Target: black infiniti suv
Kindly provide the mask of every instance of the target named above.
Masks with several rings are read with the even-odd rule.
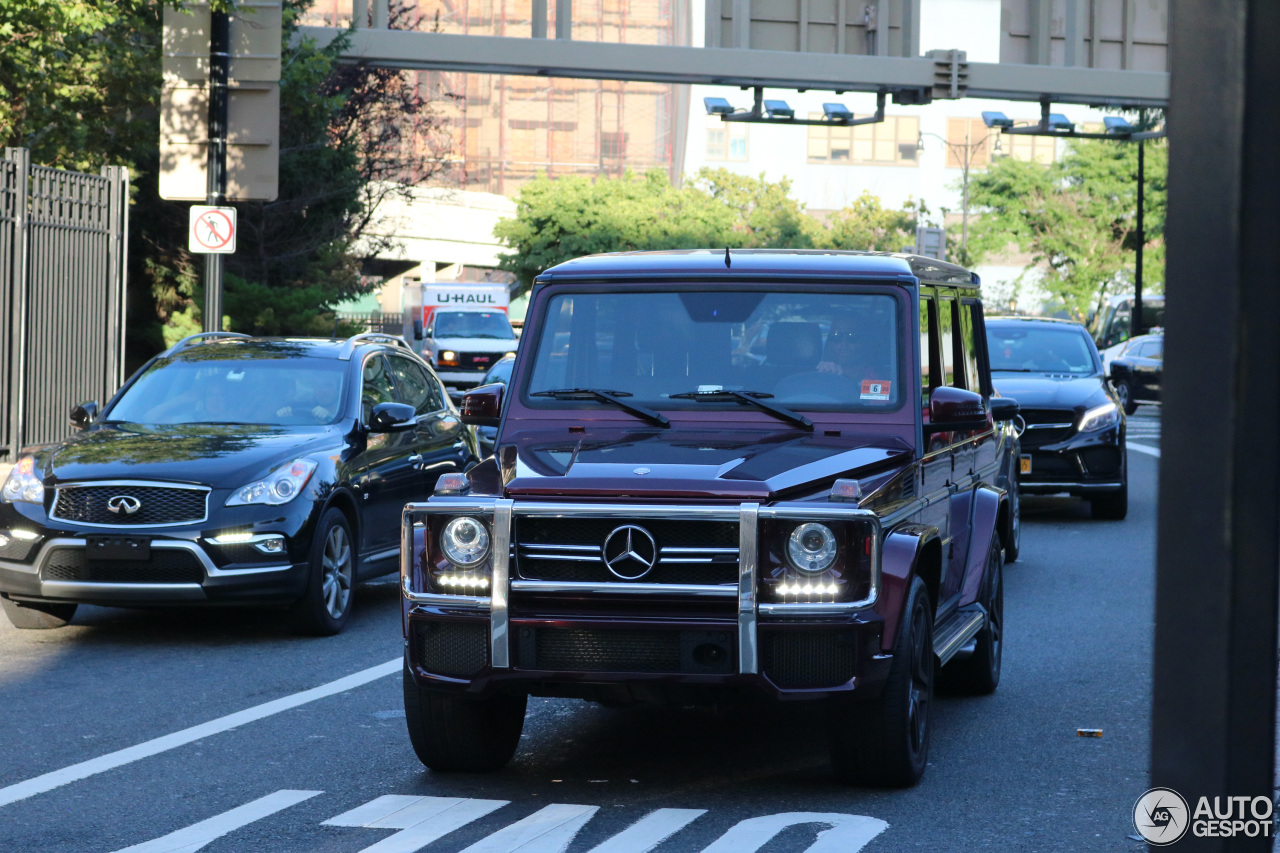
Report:
[[[367,333],[346,340],[253,338],[229,333],[210,333],[185,339],[144,365],[99,412],[94,402],[73,409],[74,437],[21,456],[0,491],[0,606],[18,628],[56,627],[69,621],[79,603],[125,606],[222,603],[288,605],[294,627],[302,633],[336,634],[350,617],[354,584],[398,568],[400,512],[406,503],[430,495],[440,473],[467,471],[477,460],[474,431],[463,424],[436,374],[398,338]]]

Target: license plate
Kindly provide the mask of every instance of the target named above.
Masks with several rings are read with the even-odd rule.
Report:
[[[149,538],[124,536],[91,536],[86,536],[86,549],[88,560],[121,560],[136,561],[149,559],[151,542]]]
[[[1029,455],[1022,455],[1020,458],[1020,463],[1019,472],[1022,474],[1029,474],[1032,470],[1032,457]]]

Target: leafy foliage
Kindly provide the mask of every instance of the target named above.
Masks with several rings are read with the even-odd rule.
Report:
[[[607,252],[719,247],[738,248],[823,248],[897,251],[914,243],[916,222],[928,214],[923,205],[909,203],[903,211],[885,209],[878,198],[866,192],[849,207],[834,214],[827,225],[805,212],[803,206],[790,195],[790,182],[785,179],[776,183],[724,170],[703,168],[681,188],[672,187],[662,171],[592,181],[584,177],[539,178],[522,188],[515,217],[500,222],[494,232],[512,251],[501,258],[501,267],[515,274],[522,290],[530,287],[535,276],[554,265],[582,255]]]
[[[1138,143],[1102,140],[1077,140],[1062,160],[1046,165],[1007,158],[995,161],[985,172],[970,178],[970,201],[981,214],[970,226],[969,251],[978,260],[1004,253],[1012,245],[1032,255],[1028,269],[1041,266],[1049,271],[1041,282],[1057,301],[1081,320],[1105,295],[1132,290],[1135,253],[1139,242],[1136,219]],[[1163,233],[1166,199],[1167,145],[1149,140],[1145,144],[1144,291],[1159,292],[1163,281]]]

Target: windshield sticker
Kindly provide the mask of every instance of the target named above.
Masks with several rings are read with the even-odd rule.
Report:
[[[864,380],[861,384],[861,390],[860,399],[865,400],[888,401],[890,398],[891,382],[878,380]]]

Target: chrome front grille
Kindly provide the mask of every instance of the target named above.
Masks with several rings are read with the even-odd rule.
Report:
[[[543,517],[517,517],[513,539],[516,544],[516,578],[563,582],[734,585],[738,583],[738,523],[723,521],[687,521],[657,518]],[[611,570],[606,554],[606,543],[615,531],[636,528],[638,538],[647,533],[652,539],[653,554],[644,553],[645,562],[652,558],[652,567],[642,572],[643,565],[638,563]]]
[[[1021,443],[1024,449],[1040,447],[1065,440],[1075,433],[1074,415],[1070,410],[1046,410],[1026,409],[1020,413],[1026,425],[1026,429],[1021,438]]]
[[[208,487],[130,481],[61,485],[56,490],[54,504],[50,516],[54,520],[99,527],[148,527],[200,523],[207,518]],[[136,506],[132,513],[127,509]]]

